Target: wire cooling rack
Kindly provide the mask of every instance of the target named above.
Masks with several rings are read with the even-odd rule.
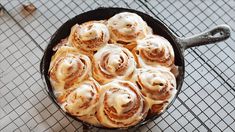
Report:
[[[189,0],[181,1],[176,0],[172,1],[161,0],[157,1],[153,0],[141,0],[137,1],[131,0],[126,1],[116,0],[109,0],[105,1],[99,0],[81,0],[77,1],[63,0],[46,0],[42,1],[34,0],[30,1],[38,8],[33,14],[26,16],[21,13],[22,4],[28,1],[20,0],[10,0],[12,1],[1,0],[0,3],[4,13],[0,18],[0,107],[0,131],[65,131],[83,131],[82,124],[64,115],[52,102],[47,95],[39,73],[39,63],[43,53],[43,50],[47,45],[51,36],[64,22],[80,13],[101,7],[121,7],[132,8],[147,13],[153,17],[157,17],[164,21],[168,26],[181,36],[189,36],[193,34],[201,32],[216,25],[225,23],[231,26],[232,30],[231,37],[226,41],[215,44],[188,49],[185,51],[186,67],[186,71],[185,80],[181,92],[173,105],[159,118],[135,130],[126,130],[129,131],[151,131],[155,132],[160,131],[227,131],[235,131],[235,36],[234,32],[235,28],[235,1],[231,0],[217,1],[213,1],[209,0],[205,1],[198,0],[190,1]],[[91,128],[90,131],[105,131],[97,128]]]

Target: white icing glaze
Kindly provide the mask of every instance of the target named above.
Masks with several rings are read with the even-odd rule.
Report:
[[[148,27],[146,23],[141,17],[134,13],[124,12],[115,15],[108,20],[108,26],[110,30],[112,39],[115,40],[119,40],[127,42],[135,41],[136,39],[140,39],[144,37],[149,33],[151,33],[151,29]],[[125,35],[131,36],[131,39],[130,37],[126,37],[125,39]],[[118,36],[117,35],[117,34],[122,34]],[[118,33],[115,33],[116,32]]]
[[[66,100],[61,106],[64,110],[73,115],[78,117],[78,118],[93,124],[97,124],[98,123],[95,117],[96,108],[98,103],[99,97],[98,92],[99,94],[99,85],[95,80],[91,79],[84,81],[75,87],[75,91],[74,89],[67,97]]]
[[[108,94],[109,96],[108,101],[107,101],[109,106],[111,107],[113,106],[116,110],[118,114],[122,114],[128,111],[133,107],[133,103],[132,103],[129,105],[124,110],[122,106],[126,104],[131,102],[135,102],[136,96],[135,94],[128,89],[124,91],[122,91],[118,93],[117,92],[112,94],[113,93]],[[128,94],[124,93],[127,92],[128,92]]]
[[[169,71],[165,69],[157,68],[143,68],[138,70],[138,75],[137,79],[138,83],[141,87],[141,91],[148,101],[150,107],[154,104],[162,104],[166,102],[172,102],[170,101],[174,98],[177,91],[176,88],[176,80],[173,74]]]
[[[94,78],[98,80],[102,83],[106,83],[116,78],[124,79],[135,72],[136,64],[136,63],[132,54],[128,49],[121,47],[117,45],[111,44],[109,44],[99,50],[94,56],[93,61],[93,74]],[[108,76],[113,76],[111,77],[106,77]],[[129,78],[130,79],[132,76]]]
[[[100,94],[100,103],[97,115],[98,119],[104,126],[109,127],[115,128],[120,127],[126,127],[134,125],[143,119],[146,115],[149,108],[148,105],[143,97],[139,91],[136,85],[128,81],[115,80],[115,81],[109,83],[102,86]],[[121,117],[128,113],[129,111],[130,117],[126,116],[126,118]],[[109,110],[105,108],[112,108],[116,109],[113,111],[109,111]],[[111,117],[112,113],[113,114],[118,118]],[[133,109],[137,108],[136,112],[133,113]],[[139,102],[138,106],[137,106],[136,102]],[[107,102],[105,99],[107,96]],[[131,110],[132,112],[131,114],[130,112]],[[106,105],[108,106],[103,106]]]
[[[69,76],[73,73],[77,71],[78,69],[79,71],[77,63],[83,63],[79,60],[75,60],[75,59],[72,54],[68,54],[67,57],[68,58],[66,58],[58,65],[58,69],[56,73],[57,78],[60,80],[62,80]],[[84,65],[85,64],[82,64],[82,68]],[[77,62],[78,61],[80,62]]]
[[[58,49],[56,53],[52,58],[50,65],[49,74],[50,72],[50,80],[55,92],[63,92],[64,89],[68,89],[71,87],[72,87],[72,83],[76,84],[77,83],[81,82],[82,80],[88,76],[91,69],[91,62],[89,58],[89,57],[86,56],[79,53],[76,48],[66,46],[62,46],[62,47]],[[65,85],[69,83],[71,83],[71,86],[70,85],[66,86]],[[73,78],[76,77],[77,79]]]
[[[107,44],[108,41],[110,37],[109,31],[107,27],[103,22],[104,21],[91,21],[84,23],[81,25],[80,25],[77,24],[72,27],[70,35],[68,41],[69,39],[69,43],[70,43],[75,47],[81,50],[86,52],[95,51]]]
[[[86,109],[83,109],[82,111],[78,108],[80,107],[85,104],[83,103],[86,102],[90,102],[89,100],[94,97],[91,95],[91,91],[92,92],[96,93],[97,92],[93,90],[92,87],[87,84],[83,84],[81,85],[77,88],[70,94],[68,95],[67,99],[66,104],[68,108],[66,108],[71,110],[69,111],[74,111],[76,113],[78,110],[79,114],[75,114],[75,115],[82,116],[88,114],[90,114],[93,109],[93,107],[90,107]],[[94,106],[93,104],[92,106]],[[77,97],[74,97],[75,96]]]
[[[169,41],[164,38],[160,36],[154,35],[148,35],[147,37],[142,40],[138,40],[137,43],[136,52],[138,52],[137,56],[139,64],[142,67],[155,66],[153,67],[160,66],[169,67],[173,65],[174,63],[174,51]]]
[[[167,40],[160,36],[152,35],[152,30],[141,17],[133,13],[123,12],[116,15],[109,19],[106,26],[104,21],[92,21],[84,23],[81,25],[76,24],[72,27],[70,35],[67,42],[57,46],[55,51],[58,50],[52,58],[49,70],[50,72],[59,59],[63,58],[63,61],[60,62],[55,73],[57,80],[50,78],[51,83],[54,89],[54,93],[56,97],[63,97],[62,103],[59,102],[63,110],[75,116],[81,120],[98,126],[101,125],[113,128],[123,128],[135,125],[146,117],[149,108],[156,104],[168,104],[173,98],[177,92],[175,78],[169,71],[171,66],[174,61],[174,52],[170,44]],[[65,88],[67,77],[73,75],[73,73],[83,73],[75,80],[75,84],[66,89]],[[164,99],[158,97],[155,93],[161,91],[169,91],[170,87],[165,88],[166,84],[172,84],[173,86],[168,97]],[[136,57],[141,68],[136,75],[136,63],[132,53],[128,49],[135,52],[133,48],[141,54],[136,54]],[[91,79],[86,80],[90,76],[91,64],[89,57],[92,57],[93,65],[93,77],[97,80]],[[121,41],[130,43],[134,42],[132,47],[128,48],[126,45],[119,46],[117,41]],[[141,92],[133,82],[138,81],[142,83]],[[166,59],[169,55],[172,56],[170,60],[164,63],[158,61],[158,59]],[[100,90],[94,87],[100,87],[96,80],[105,85],[103,85],[100,92]],[[154,57],[160,51],[164,51],[163,55],[159,57]],[[109,40],[116,44],[107,44]],[[127,112],[132,116],[125,115]],[[149,59],[144,57],[149,55]],[[84,67],[86,71],[81,71]],[[164,105],[163,111],[164,110],[167,105]],[[137,107],[139,108],[135,111],[133,110]],[[94,51],[97,51],[94,55]]]
[[[82,41],[83,40],[90,40],[98,38],[100,38],[104,37],[106,42],[108,41],[109,37],[109,31],[107,27],[105,27],[107,26],[101,23],[98,23],[94,22],[94,23],[86,25],[86,26],[81,25],[81,28],[79,34],[78,34]],[[88,27],[91,26],[90,28]],[[102,36],[103,35],[105,36]]]

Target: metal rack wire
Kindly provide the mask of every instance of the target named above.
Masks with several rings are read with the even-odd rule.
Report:
[[[235,131],[235,39],[234,34],[235,26],[235,1],[231,0],[217,1],[188,1],[180,1],[176,0],[172,1],[138,0],[139,1],[131,0],[126,1],[116,0],[109,0],[105,1],[99,0],[64,1],[56,0],[51,1],[49,0],[42,1],[32,0],[30,1],[37,7],[37,11],[28,16],[24,16],[21,12],[21,4],[28,1],[20,0],[6,1],[2,0],[0,7],[4,9],[5,14],[0,17],[0,109],[0,131],[82,131],[83,127],[80,123],[64,115],[51,101],[44,90],[45,88],[40,77],[39,68],[39,64],[43,51],[49,40],[51,35],[55,32],[57,28],[69,19],[83,12],[97,8],[101,6],[123,7],[136,9],[158,18],[162,20],[180,36],[189,36],[219,24],[226,23],[230,25],[232,29],[232,34],[230,38],[224,42],[212,45],[198,47],[189,49],[185,52],[186,64],[186,71],[185,80],[182,91],[172,107],[159,118],[139,128],[137,131],[221,131]],[[91,131],[104,131],[96,128],[91,128]],[[135,131],[137,130],[126,130],[129,131]]]

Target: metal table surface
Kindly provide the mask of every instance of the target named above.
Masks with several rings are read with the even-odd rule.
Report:
[[[235,28],[235,0],[214,1],[210,0],[205,1],[197,0],[192,1],[188,0],[183,1],[175,0],[157,0],[159,1],[151,0],[130,0],[126,1],[116,0],[79,0],[75,1],[67,0],[62,1],[58,0],[45,0],[41,1],[35,0],[29,0],[38,8],[33,14],[26,16],[21,13],[22,3],[27,2],[23,0],[1,0],[0,3],[4,13],[0,18],[0,131],[6,132],[13,131],[83,131],[82,124],[66,116],[54,105],[45,91],[45,87],[42,82],[39,71],[39,65],[44,49],[47,45],[51,35],[65,22],[78,14],[103,6],[121,7],[132,8],[140,11],[145,12],[154,17],[158,17],[162,20],[173,30],[181,36],[189,36],[203,31],[216,25],[225,23],[231,26],[232,30],[231,37],[225,41],[215,44],[188,49],[185,53],[186,63],[186,71],[185,80],[180,94],[172,106],[160,117],[141,127],[136,130],[126,130],[129,131],[182,131],[226,131],[228,132],[235,131],[235,36],[234,32]],[[97,128],[91,128],[91,131],[105,131]]]

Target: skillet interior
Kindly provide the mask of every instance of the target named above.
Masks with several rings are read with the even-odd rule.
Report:
[[[41,67],[40,65],[41,72],[48,89],[47,90],[50,96],[56,105],[60,108],[56,101],[55,97],[53,93],[52,87],[49,80],[48,71],[52,55],[55,53],[52,49],[60,40],[69,36],[71,27],[77,23],[80,24],[84,22],[90,21],[93,20],[100,20],[107,19],[118,13],[123,12],[132,12],[137,14],[142,17],[144,21],[146,21],[148,25],[152,28],[154,33],[158,35],[160,35],[164,37],[172,44],[175,54],[175,64],[180,67],[179,68],[179,74],[177,78],[176,77],[177,83],[177,94],[168,106],[165,111],[158,115],[150,116],[146,118],[147,119],[143,121],[132,127],[138,127],[145,124],[149,121],[151,121],[155,119],[161,115],[163,113],[171,106],[175,99],[178,95],[181,89],[184,77],[184,59],[181,47],[176,38],[174,34],[161,20],[152,18],[151,16],[135,10],[122,8],[98,8],[98,9],[86,12],[79,15],[69,20],[61,26],[51,38],[51,39],[44,53],[44,57],[41,61]],[[74,119],[80,121],[80,120],[66,113],[68,115]]]

